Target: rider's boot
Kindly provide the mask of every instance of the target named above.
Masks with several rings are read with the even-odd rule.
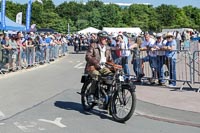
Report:
[[[92,83],[90,87],[90,94],[88,98],[88,102],[94,102],[95,100],[94,96],[95,98],[94,94],[95,96],[95,94],[97,82],[96,80],[92,80]]]

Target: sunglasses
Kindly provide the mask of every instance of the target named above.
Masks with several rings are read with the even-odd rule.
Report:
[[[100,38],[103,40],[107,40],[107,38],[105,37]]]

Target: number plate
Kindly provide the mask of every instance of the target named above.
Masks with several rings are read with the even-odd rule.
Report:
[[[119,76],[119,80],[123,82],[124,81],[124,77],[123,76]]]

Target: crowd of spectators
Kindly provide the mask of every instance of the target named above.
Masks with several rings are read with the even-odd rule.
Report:
[[[112,55],[115,63],[123,65],[124,73],[128,75],[135,75],[137,82],[141,82],[141,79],[145,76],[144,69],[144,63],[148,62],[151,69],[151,74],[150,83],[154,85],[157,78],[158,80],[157,84],[162,85],[166,84],[165,76],[169,76],[169,82],[168,86],[172,87],[176,87],[176,71],[177,55],[178,51],[186,49],[186,47],[184,43],[193,39],[199,37],[198,32],[183,31],[185,32],[179,34],[178,30],[173,32],[161,33],[147,33],[149,32],[142,33],[137,36],[129,34],[125,32],[111,33],[109,40],[109,44],[113,50]],[[128,63],[129,59],[133,67],[134,74],[130,74],[130,69]],[[167,67],[168,71],[164,73],[164,65]]]
[[[169,73],[169,86],[176,86],[176,62],[177,54],[176,50],[183,50],[184,48],[183,42],[185,42],[198,37],[198,32],[185,31],[182,33],[176,32],[160,33],[153,33],[143,32],[138,35],[133,34],[129,34],[125,32],[113,33],[109,33],[110,36],[107,41],[112,51],[112,57],[115,63],[122,65],[125,75],[135,75],[137,81],[141,82],[141,78],[145,76],[144,69],[144,63],[148,62],[151,69],[152,77],[151,83],[154,84],[156,79],[158,79],[158,84],[161,85],[165,84],[163,66],[166,65],[168,69]],[[39,64],[49,63],[62,56],[65,56],[68,46],[73,46],[76,53],[83,50],[87,50],[88,46],[93,43],[97,43],[97,36],[95,33],[81,34],[76,34],[68,35],[57,33],[49,33],[51,32],[36,34],[38,33],[30,32],[26,34],[19,32],[15,34],[5,34],[0,31],[0,43],[1,41],[0,50],[0,69],[6,68],[9,71],[14,71],[29,68]],[[134,74],[131,74],[129,66],[130,61],[133,67]],[[146,55],[145,56],[141,56],[142,53]]]
[[[35,65],[41,64],[48,63],[51,61],[53,61],[59,57],[64,56],[66,56],[65,55],[67,51],[67,45],[68,41],[64,35],[58,33],[54,34],[48,33],[50,32],[38,34],[32,32],[25,34],[18,32],[15,34],[6,34],[1,32],[0,35],[0,43],[1,41],[0,49],[1,53],[0,54],[1,55],[0,60],[0,68],[9,71],[14,71],[18,70],[32,67]]]

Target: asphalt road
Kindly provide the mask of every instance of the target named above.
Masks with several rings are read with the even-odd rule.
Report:
[[[68,54],[68,55],[50,64],[31,69],[9,74],[4,76],[0,75],[0,92],[1,90],[0,99],[0,133],[52,133],[103,133],[107,132],[124,133],[196,133],[200,133],[200,128],[190,125],[179,124],[159,119],[154,119],[147,117],[149,112],[153,113],[154,105],[138,101],[136,108],[136,112],[133,117],[124,124],[118,123],[112,120],[112,119],[106,112],[95,109],[88,113],[83,111],[80,101],[80,95],[76,92],[80,92],[81,85],[80,79],[85,63],[84,58],[84,54]],[[176,118],[183,117],[175,110],[170,110],[170,113],[174,114]],[[165,109],[161,108],[157,108],[156,113],[162,115]],[[187,115],[193,117],[191,113],[184,112],[183,115]],[[137,112],[142,112],[147,115],[140,115]]]

